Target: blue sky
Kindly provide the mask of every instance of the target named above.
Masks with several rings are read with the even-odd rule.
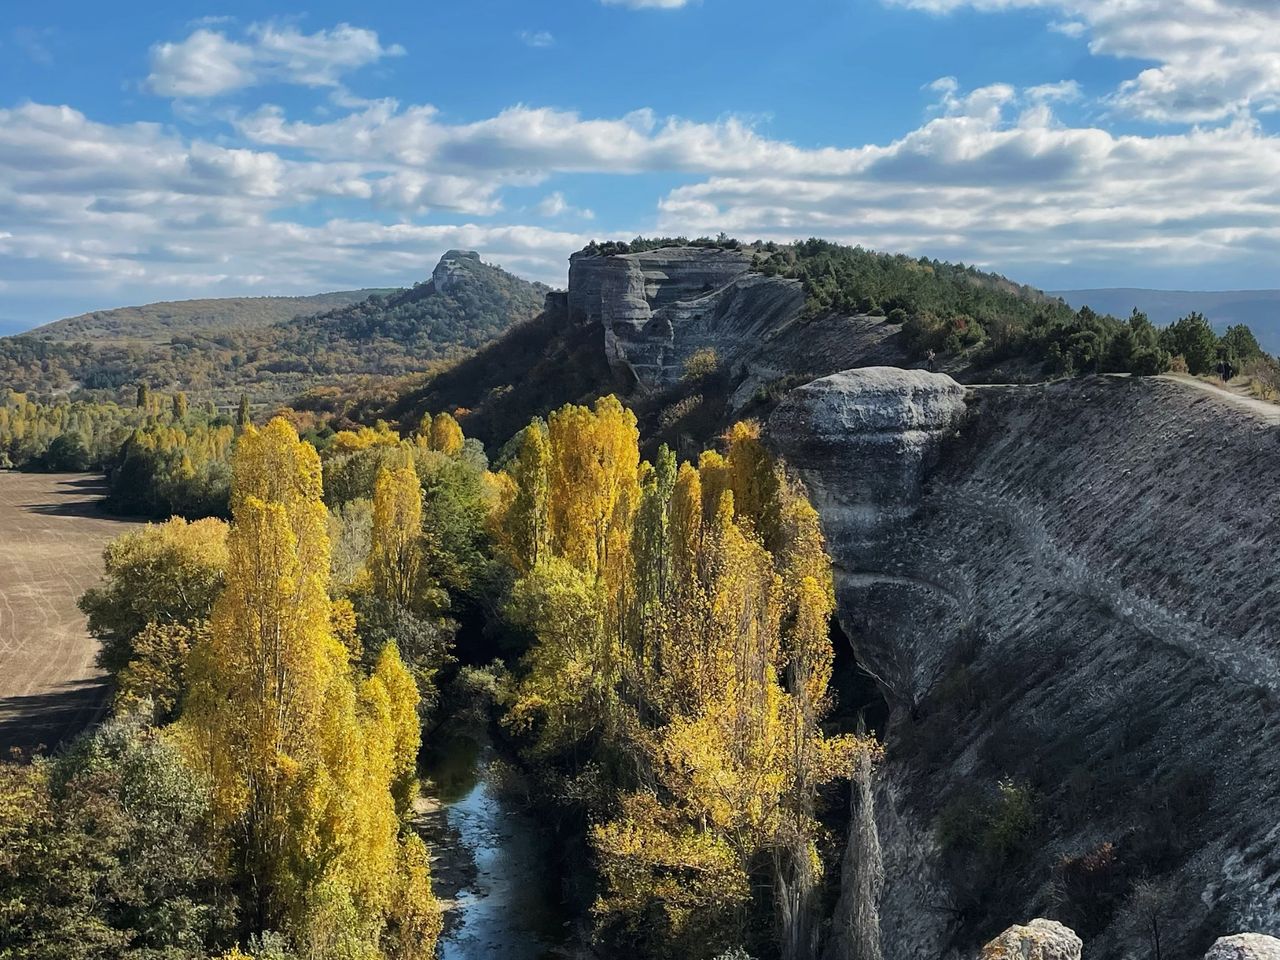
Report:
[[[473,0],[465,4],[340,3],[102,4],[69,0],[55,4],[6,4],[0,11],[0,329],[11,330],[93,308],[184,297],[277,294],[409,283],[426,276],[445,248],[468,247],[520,274],[563,284],[566,255],[591,238],[714,233],[785,240],[813,235],[979,264],[1046,288],[1120,285],[1215,289],[1280,286],[1280,5],[1270,0],[799,0]]]

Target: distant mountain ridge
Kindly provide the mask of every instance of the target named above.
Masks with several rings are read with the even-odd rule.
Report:
[[[258,329],[298,317],[324,312],[366,300],[371,296],[393,292],[393,288],[372,288],[292,297],[281,296],[210,298],[160,302],[93,311],[44,324],[28,331],[24,335],[65,342],[80,340],[162,342],[177,334],[228,329]]]
[[[1055,291],[1050,294],[1061,298],[1076,309],[1086,305],[1099,312],[1125,317],[1136,307],[1158,325],[1166,325],[1194,311],[1204,314],[1219,333],[1233,324],[1246,324],[1251,328],[1263,348],[1273,354],[1280,353],[1280,290],[1272,289],[1228,291],[1177,291],[1136,288],[1101,288]]]
[[[226,400],[244,392],[263,402],[280,401],[316,386],[337,384],[355,377],[394,377],[423,372],[435,363],[457,359],[501,334],[510,326],[535,316],[542,308],[550,287],[522,279],[482,260],[477,252],[452,250],[445,254],[429,279],[410,288],[387,291],[350,291],[305,298],[238,298],[227,300],[174,302],[90,313],[51,324],[25,335],[0,338],[0,388],[44,394],[85,390],[104,391],[121,398],[139,381],[162,390],[183,390],[199,398]]]

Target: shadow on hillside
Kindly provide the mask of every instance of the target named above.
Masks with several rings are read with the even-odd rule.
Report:
[[[51,753],[97,720],[106,702],[108,688],[105,680],[95,679],[65,684],[56,692],[0,698],[0,759],[27,758],[33,755]]]

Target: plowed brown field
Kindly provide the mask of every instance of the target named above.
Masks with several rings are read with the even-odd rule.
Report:
[[[85,619],[76,606],[79,596],[100,578],[104,544],[134,526],[130,522],[111,519],[100,511],[101,477],[71,474],[22,474],[0,470],[0,753],[7,755],[14,749],[50,748],[99,718],[105,705],[106,688],[93,662],[98,643],[87,634]]]

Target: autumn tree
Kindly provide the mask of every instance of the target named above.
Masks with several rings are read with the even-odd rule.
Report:
[[[150,524],[115,539],[105,548],[103,584],[88,591],[80,600],[81,609],[88,615],[90,631],[104,642],[100,663],[109,670],[118,670],[128,662],[131,652],[128,642],[150,623],[193,625],[207,618],[223,585],[228,560],[227,545],[228,526],[215,518],[191,522],[175,517],[163,524]]]
[[[506,515],[507,541],[516,553],[515,569],[526,571],[513,590],[509,614],[516,623],[526,625],[539,639],[528,660],[528,671],[512,715],[530,723],[540,714],[548,723],[544,730],[550,742],[573,740],[600,726],[611,727],[618,718],[615,710],[630,563],[632,523],[639,496],[638,434],[635,417],[613,397],[605,397],[592,408],[568,404],[550,415],[544,443],[539,426],[527,429],[513,473],[518,490]],[[563,691],[565,670],[573,677],[567,699]]]
[[[405,722],[417,705],[412,680],[391,650],[385,650],[373,675],[364,678],[354,669],[332,621],[334,609],[328,594],[329,546],[318,455],[279,417],[261,430],[247,427],[235,451],[227,584],[214,608],[208,640],[194,646],[189,669],[190,692],[183,722],[185,742],[214,785],[214,812],[234,843],[253,929],[283,928],[303,955],[365,954],[376,947],[394,912],[409,909],[427,916],[437,909],[419,882],[408,890],[398,882],[402,849],[396,792],[417,749],[417,724]],[[422,943],[416,956],[429,956],[435,944]]]
[[[376,594],[407,609],[412,607],[421,561],[422,490],[411,459],[405,465],[392,469],[384,467],[379,473],[374,491],[372,538],[368,567]]]
[[[444,411],[431,418],[424,418],[420,435],[429,449],[451,456],[455,456],[462,452],[465,437],[461,427],[453,416]]]
[[[643,951],[683,956],[715,951],[741,939],[754,875],[770,875],[779,944],[787,960],[810,960],[818,954],[822,929],[815,919],[825,871],[818,845],[820,790],[834,779],[847,777],[864,740],[824,733],[834,656],[828,631],[835,600],[831,572],[817,515],[800,486],[764,448],[757,424],[738,424],[725,435],[725,452],[705,451],[694,467],[662,448],[653,464],[640,462],[634,418],[612,397],[591,408],[569,405],[551,414],[545,432],[531,425],[507,471],[498,538],[518,575],[511,596],[511,617],[535,636],[508,720],[519,729],[537,729],[542,746],[594,743],[590,763],[608,766],[617,806],[591,830],[603,887],[594,910],[601,923]]]

